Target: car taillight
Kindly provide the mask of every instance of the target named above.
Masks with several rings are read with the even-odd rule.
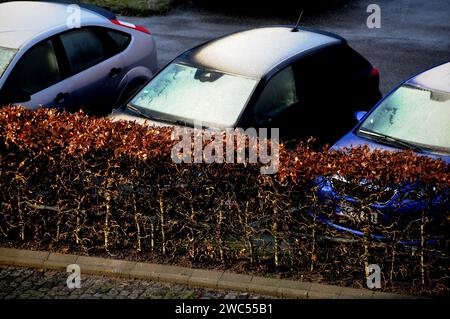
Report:
[[[378,77],[379,76],[379,72],[377,68],[373,67],[372,67],[370,75],[371,77],[376,76]]]
[[[140,26],[127,22],[126,22],[119,20],[111,20],[111,22],[117,25],[119,25],[128,28],[143,32],[148,34],[152,34],[151,33],[147,28]]]

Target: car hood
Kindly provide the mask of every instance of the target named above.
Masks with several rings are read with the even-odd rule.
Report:
[[[395,151],[401,151],[401,149],[391,146],[386,145],[369,140],[358,136],[352,132],[350,132],[342,138],[331,147],[331,150],[341,150],[344,148],[363,146],[367,145],[370,149],[374,150],[376,149],[380,150]],[[420,156],[425,156],[437,159],[440,159],[444,161],[448,164],[450,164],[450,156],[446,155],[435,154],[425,153],[415,153]]]

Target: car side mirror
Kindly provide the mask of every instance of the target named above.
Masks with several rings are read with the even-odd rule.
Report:
[[[357,121],[360,122],[361,120],[367,113],[366,111],[358,111],[354,113],[354,116]]]

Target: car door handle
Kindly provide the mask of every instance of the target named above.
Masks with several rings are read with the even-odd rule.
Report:
[[[64,92],[66,93],[61,92],[59,93],[58,93],[54,100],[57,103],[61,103],[63,102],[68,98],[69,94],[70,93]]]
[[[122,69],[120,68],[112,68],[109,73],[108,76],[112,78],[114,78],[120,73]]]

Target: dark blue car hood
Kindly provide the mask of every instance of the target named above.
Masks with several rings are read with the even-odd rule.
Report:
[[[346,135],[337,142],[332,146],[331,150],[341,150],[342,148],[346,148],[362,146],[366,145],[370,147],[370,149],[374,150],[376,149],[380,150],[397,151],[401,150],[398,148],[382,144],[358,136],[352,131]],[[440,159],[444,160],[447,164],[450,164],[450,156],[446,155],[442,155],[426,153],[416,153],[420,156],[425,156],[433,158]]]

